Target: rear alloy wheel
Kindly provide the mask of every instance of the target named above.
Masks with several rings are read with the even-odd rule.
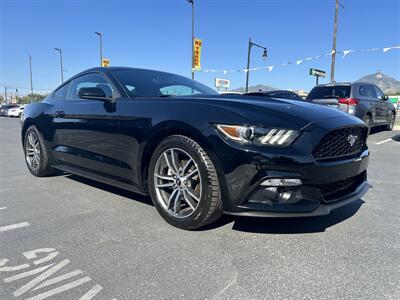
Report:
[[[153,154],[150,165],[149,177],[150,191],[153,202],[161,215],[166,221],[174,226],[184,229],[196,229],[212,222],[220,216],[222,212],[221,195],[218,177],[214,166],[207,154],[196,142],[186,136],[175,135],[168,138],[161,142]]]
[[[392,131],[394,128],[396,117],[396,116],[393,112],[390,117],[389,123],[387,124],[386,129],[390,131]]]
[[[43,139],[41,135],[35,126],[30,126],[25,134],[24,141],[24,148],[25,158],[29,171],[35,176],[40,177],[52,175],[56,171],[50,167],[48,154],[47,150],[44,145]]]

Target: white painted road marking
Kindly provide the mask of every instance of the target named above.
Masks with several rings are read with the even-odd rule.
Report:
[[[89,300],[91,299],[99,293],[103,288],[98,284],[96,284],[96,285],[82,296],[79,300]]]
[[[393,140],[394,139],[390,138],[376,143],[374,144],[376,145],[380,145],[388,142],[393,141]]]
[[[4,226],[0,227],[0,232],[3,232],[16,229],[30,226],[31,225],[27,222],[21,222],[23,223],[19,223],[11,225]]]
[[[61,286],[57,288],[47,291],[38,295],[31,297],[25,300],[41,300],[47,298],[56,294],[61,293],[65,291],[73,288],[83,284],[89,281],[91,281],[91,278],[89,277],[85,277],[67,284]]]
[[[0,210],[4,210],[8,208],[6,207],[0,207]]]
[[[30,277],[39,274],[35,278],[31,278],[29,282],[24,281],[22,286],[13,292],[14,297],[19,297],[23,295],[29,300],[39,300],[46,299],[60,293],[73,289],[93,280],[88,276],[77,278],[75,277],[83,274],[83,270],[76,270],[56,276],[55,274],[71,263],[71,260],[65,259],[56,264],[55,262],[47,264],[43,266],[42,264],[46,262],[53,261],[60,252],[53,248],[40,248],[21,253],[24,257],[34,264],[7,265],[10,260],[6,258],[0,259],[0,276],[2,272],[14,272],[24,270],[22,273],[8,275],[3,281],[9,283]],[[91,300],[97,296],[103,289],[101,285],[94,283],[91,288],[87,287],[78,300]],[[32,295],[27,294],[37,290],[40,294]],[[67,280],[73,278],[74,281],[66,283]],[[53,287],[54,285],[64,282],[64,284]],[[24,271],[31,266],[35,268]],[[37,265],[42,265],[38,268]]]
[[[16,291],[14,292],[14,296],[17,297],[25,293],[40,283],[45,280],[53,274],[55,273],[66,265],[70,263],[70,262],[67,258],[56,265],[52,267],[20,288]]]

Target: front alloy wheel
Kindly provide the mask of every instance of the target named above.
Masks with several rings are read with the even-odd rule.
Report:
[[[163,152],[159,157],[156,164],[154,176],[155,187],[158,200],[166,212],[177,218],[184,218],[190,216],[195,211],[199,204],[202,192],[201,182],[201,178],[197,164],[189,154],[183,150],[178,148],[170,148]]]
[[[50,165],[50,159],[41,134],[33,124],[27,130],[24,136],[24,151],[26,163],[29,170],[33,175],[38,177],[47,176],[57,173]]]
[[[33,171],[33,172],[37,172],[40,168],[41,164],[41,150],[38,137],[35,131],[30,131],[27,135],[27,139],[25,147],[25,153],[26,159],[29,169]]]
[[[174,135],[163,140],[154,152],[150,163],[149,174],[149,184],[150,192],[153,202],[161,216],[169,223],[177,227],[184,229],[193,229],[201,227],[214,221],[221,215],[222,211],[221,194],[217,172],[210,158],[197,142],[187,137],[179,135]]]

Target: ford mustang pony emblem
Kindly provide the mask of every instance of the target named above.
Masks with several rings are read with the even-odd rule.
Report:
[[[355,143],[358,137],[359,136],[353,135],[352,134],[347,137],[347,141],[349,142],[350,146],[353,146]]]

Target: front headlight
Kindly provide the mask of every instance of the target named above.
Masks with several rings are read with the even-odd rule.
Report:
[[[216,128],[228,138],[232,140],[244,143],[251,143],[257,145],[265,145],[277,147],[286,147],[293,143],[297,138],[300,134],[300,132],[296,130],[291,129],[273,128],[251,127],[247,126],[223,125],[219,124]]]

